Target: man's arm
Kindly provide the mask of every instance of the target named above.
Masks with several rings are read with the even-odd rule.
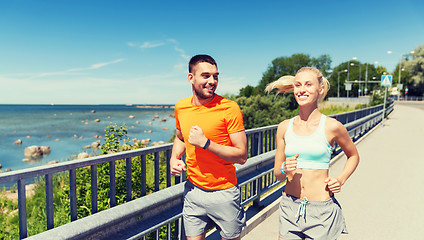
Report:
[[[183,170],[185,171],[186,170],[186,166],[184,162],[184,161],[181,160],[181,158],[185,152],[185,145],[183,137],[181,131],[178,129],[176,129],[176,137],[175,137],[170,161],[171,175],[178,176],[180,176]]]
[[[246,136],[245,131],[238,131],[240,132],[233,133],[229,135],[230,139],[232,143],[232,146],[221,145],[212,141],[211,140],[209,146],[205,149],[213,153],[219,157],[225,160],[233,163],[244,164],[247,160],[247,140]],[[192,145],[203,148],[208,140],[205,135],[202,129],[198,125],[191,128],[188,141]]]

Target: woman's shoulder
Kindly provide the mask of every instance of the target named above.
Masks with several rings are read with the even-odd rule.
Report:
[[[290,120],[291,119],[287,119],[285,120],[284,120],[278,124],[277,133],[279,133],[284,135],[284,134],[286,131],[288,127]]]
[[[343,124],[336,119],[331,117],[327,116],[326,121],[326,129],[330,130],[331,131],[337,131],[345,128]]]

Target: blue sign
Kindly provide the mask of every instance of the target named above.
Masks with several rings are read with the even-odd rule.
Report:
[[[381,86],[386,87],[390,87],[392,84],[392,75],[382,75],[381,78]]]

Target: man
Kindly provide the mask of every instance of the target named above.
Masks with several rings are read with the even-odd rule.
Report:
[[[223,240],[238,239],[245,224],[245,215],[240,203],[240,192],[237,186],[235,163],[244,164],[247,159],[246,137],[240,108],[236,103],[215,94],[218,83],[218,72],[217,65],[214,59],[207,55],[196,55],[190,60],[188,79],[192,86],[193,96],[181,100],[175,105],[176,133],[170,163],[172,175],[179,176],[186,170],[188,179],[185,185],[184,197],[183,218],[186,235],[188,240],[205,240],[206,231],[211,227],[215,225],[220,232]],[[186,163],[179,159],[186,152]]]

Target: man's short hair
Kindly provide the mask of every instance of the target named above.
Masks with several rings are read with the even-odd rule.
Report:
[[[217,64],[216,62],[211,56],[202,54],[197,55],[193,56],[189,62],[189,73],[192,73],[193,69],[195,65],[202,62],[206,62],[216,66],[217,68]]]

